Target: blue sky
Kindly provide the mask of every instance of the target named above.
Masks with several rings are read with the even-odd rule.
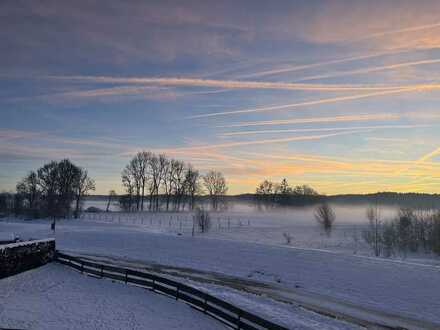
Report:
[[[97,182],[97,193],[104,193],[111,189],[121,190],[120,171],[134,153],[141,150],[150,150],[188,161],[201,170],[215,169],[224,171],[232,193],[251,192],[263,178],[278,180],[286,177],[291,184],[309,184],[324,193],[374,192],[387,190],[400,191],[440,192],[439,74],[440,58],[440,3],[432,1],[199,1],[14,1],[4,0],[0,5],[0,190],[13,190],[18,179],[51,159],[69,158],[88,169]]]

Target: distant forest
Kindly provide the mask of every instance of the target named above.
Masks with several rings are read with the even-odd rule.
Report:
[[[440,209],[440,194],[414,193],[381,192],[369,194],[359,194],[321,195],[291,195],[284,203],[275,203],[281,206],[311,206],[326,202],[334,204],[363,205],[370,204],[374,204],[390,206],[417,208]],[[259,196],[255,193],[245,193],[247,194],[229,195],[223,197],[225,203],[230,202],[257,203]],[[86,197],[87,200],[105,201],[109,200],[107,195],[91,195]],[[197,196],[198,202],[209,201],[209,196]],[[263,203],[273,203],[270,201],[259,201]]]

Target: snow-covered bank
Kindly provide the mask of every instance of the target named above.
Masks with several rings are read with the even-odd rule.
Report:
[[[162,329],[226,329],[221,323],[195,310],[184,304],[146,290],[106,280],[96,279],[82,275],[66,267],[56,264],[50,264],[0,281],[0,328],[41,329]]]

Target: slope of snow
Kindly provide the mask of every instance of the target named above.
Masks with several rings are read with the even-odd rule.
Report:
[[[53,263],[15,276],[0,280],[0,328],[41,329],[140,329],[150,329],[154,330],[169,329],[225,329],[226,327],[219,322],[197,311],[182,303],[143,289],[119,283],[113,283],[109,280],[95,279],[78,273],[66,267]]]

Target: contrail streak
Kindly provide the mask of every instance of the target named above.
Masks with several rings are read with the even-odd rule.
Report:
[[[199,146],[185,147],[174,149],[168,150],[171,152],[177,150],[182,151],[203,150],[210,149],[225,148],[242,146],[253,145],[258,145],[278,143],[283,143],[297,141],[322,140],[323,139],[338,136],[358,133],[361,131],[355,131],[351,130],[353,131],[337,133],[321,135],[301,136],[290,137],[286,138],[272,139],[259,140],[249,141],[243,141],[227,143],[220,144],[204,145]],[[167,152],[167,149],[164,149],[164,152]]]
[[[187,117],[188,119],[205,118],[219,116],[233,115],[238,114],[248,113],[267,112],[277,110],[286,110],[292,108],[315,105],[327,104],[360,99],[386,95],[399,94],[407,92],[411,92],[421,90],[426,90],[430,88],[424,87],[412,87],[410,88],[403,88],[395,90],[370,93],[347,96],[336,97],[296,103],[274,106],[258,108],[246,109],[231,111],[210,113],[206,114],[198,115]],[[440,87],[436,85],[436,88]]]
[[[352,85],[330,84],[309,84],[295,83],[273,82],[250,81],[230,80],[218,80],[210,79],[188,78],[168,77],[164,78],[144,77],[119,77],[97,76],[48,76],[49,79],[70,80],[90,81],[98,83],[113,83],[136,84],[149,84],[163,86],[203,87],[210,88],[245,89],[267,89],[290,90],[321,91],[337,92],[348,91],[372,91],[395,90],[400,86],[370,85]]]
[[[355,75],[360,74],[364,74],[383,71],[396,69],[404,67],[416,66],[420,65],[435,64],[440,63],[440,59],[434,59],[430,60],[425,60],[409,62],[395,64],[376,67],[372,67],[368,68],[334,73],[318,75],[301,78],[297,80],[298,82],[302,81],[306,81],[338,77]]]
[[[279,120],[258,121],[244,122],[233,124],[227,125],[223,125],[215,126],[218,128],[228,128],[239,127],[260,126],[279,125],[296,124],[321,123],[343,122],[358,121],[386,120],[398,119],[402,116],[395,114],[362,114],[360,115],[349,115],[328,117],[306,118],[289,119]]]
[[[421,163],[431,159],[432,158],[440,154],[440,147],[423,156],[415,162],[417,163]]]
[[[317,128],[295,129],[268,130],[255,130],[251,131],[231,132],[222,133],[221,136],[237,136],[259,134],[285,133],[304,132],[317,132],[336,131],[359,130],[370,129],[374,130],[379,129],[401,129],[418,128],[422,128],[433,127],[430,125],[378,125],[376,126],[368,126],[346,127],[324,128]]]
[[[293,66],[289,66],[282,68],[263,71],[238,76],[238,78],[252,78],[273,75],[283,73],[298,71],[330,65],[356,61],[361,60],[384,56],[389,55],[403,53],[413,51],[410,49],[404,49],[402,50],[398,50],[382,52],[364,55],[355,56],[315,63],[300,65]]]
[[[410,166],[406,167],[406,168],[395,173],[395,176],[399,176],[415,167],[423,164],[434,157],[440,154],[440,147],[437,148],[431,152],[424,155],[417,160]]]
[[[427,29],[431,29],[435,28],[440,27],[440,22],[424,25],[405,28],[394,30],[375,33],[356,39],[356,41],[366,40],[369,39],[378,38],[389,35],[402,33],[409,32],[413,32]]]

